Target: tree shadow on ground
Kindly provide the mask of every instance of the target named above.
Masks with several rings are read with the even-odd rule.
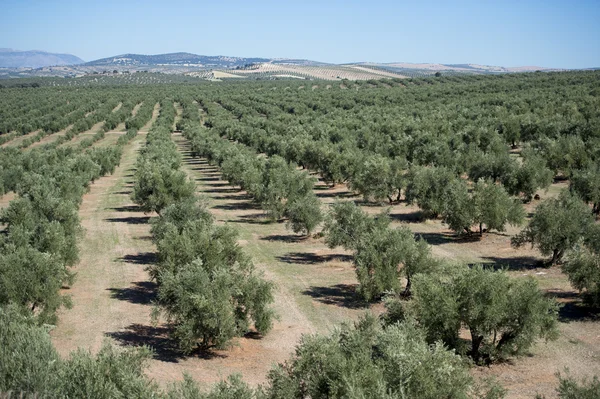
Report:
[[[556,300],[559,304],[558,318],[560,322],[567,323],[578,321],[581,322],[596,322],[600,320],[600,309],[590,306],[584,302],[582,295],[574,291],[548,290],[547,296]]]
[[[483,264],[487,266],[489,265],[495,270],[505,269],[511,271],[533,270],[534,269],[547,267],[547,265],[544,261],[532,256],[504,257],[506,258],[486,256],[481,258],[484,259]]]
[[[349,198],[356,197],[356,195],[350,192],[346,191],[342,192],[317,192],[316,195],[319,198]]]
[[[151,217],[149,216],[133,216],[131,217],[122,217],[108,218],[104,219],[105,221],[117,223],[124,223],[137,225],[138,224],[147,224]]]
[[[117,259],[122,262],[135,264],[146,265],[150,265],[156,263],[157,259],[157,254],[153,252],[142,252],[140,253],[126,255]]]
[[[383,208],[391,206],[390,202],[384,201],[378,201],[380,202],[372,201],[366,201],[363,199],[358,199],[354,200],[354,202],[357,206],[364,207]]]
[[[249,194],[243,192],[243,191],[239,190],[238,193],[234,194],[226,195],[215,195],[210,197],[211,199],[216,200],[221,200],[242,201],[240,200],[252,201],[253,197]]]
[[[422,223],[425,219],[425,214],[421,211],[416,211],[408,213],[394,213],[389,215],[391,220],[394,221],[406,223]]]
[[[108,208],[107,209],[107,210],[111,210],[119,212],[141,212],[140,207],[136,205],[129,205],[125,206]]]
[[[124,330],[106,333],[106,336],[110,337],[122,345],[133,347],[150,347],[152,350],[152,355],[154,359],[166,362],[176,363],[180,360],[184,359],[175,342],[170,339],[168,335],[169,329],[165,327],[156,327],[134,323],[128,326]]]
[[[132,191],[120,191],[113,193],[113,195],[128,195],[132,194]]]
[[[208,187],[230,187],[232,186],[228,183],[226,182],[219,182],[221,180],[216,180],[218,182],[215,182],[205,183],[204,185]],[[196,179],[199,180],[201,179]]]
[[[223,194],[230,193],[239,192],[239,189],[234,187],[230,187],[226,188],[202,188],[202,192],[207,193],[214,193]],[[228,186],[226,183],[224,186]]]
[[[276,257],[279,261],[292,264],[316,264],[329,262],[333,261],[344,262],[351,262],[353,258],[353,255],[341,254],[331,254],[319,255],[314,253],[306,252],[293,252],[280,256]]]
[[[131,287],[123,288],[108,288],[107,290],[111,292],[111,296],[112,298],[136,304],[149,305],[155,301],[157,297],[157,287],[156,283],[149,281],[139,281],[132,283]]]
[[[440,245],[445,244],[452,243],[469,242],[465,240],[462,240],[453,234],[437,233],[414,233],[415,239],[423,238],[429,245]]]
[[[355,285],[343,284],[338,284],[333,286],[321,287],[312,286],[308,289],[302,292],[302,294],[310,296],[317,301],[329,305],[334,305],[351,309],[358,309],[367,307],[368,303],[357,294]]]
[[[261,210],[261,207],[257,204],[253,202],[240,200],[241,201],[231,202],[229,203],[216,205],[211,208],[215,209],[219,209],[235,211],[236,210]]]
[[[268,241],[276,242],[295,243],[301,242],[306,239],[306,237],[295,235],[281,235],[276,234],[272,235],[261,237],[261,240]]]
[[[263,211],[259,213],[239,216],[238,219],[232,220],[227,221],[233,223],[257,224],[263,225],[271,224],[275,222],[267,216]]]
[[[196,357],[207,360],[215,358],[225,358],[228,356],[208,350],[203,350],[197,349],[188,356],[185,356],[179,349],[174,341],[169,338],[169,328],[162,326],[153,326],[134,323],[128,326],[123,330],[104,334],[113,339],[122,345],[133,347],[150,347],[153,352],[153,358],[160,361],[176,363],[188,357]]]
[[[203,182],[218,182],[222,180],[217,176],[208,176],[206,177],[202,177],[196,178],[196,181]],[[213,185],[212,183],[207,183],[205,184],[209,184]]]

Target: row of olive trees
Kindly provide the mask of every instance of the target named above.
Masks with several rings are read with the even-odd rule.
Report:
[[[69,269],[79,260],[78,241],[83,232],[78,215],[78,211],[83,195],[97,178],[113,171],[119,163],[123,145],[138,133],[132,130],[120,139],[115,148],[93,148],[83,152],[84,146],[69,148],[46,148],[24,152],[6,151],[10,158],[2,160],[6,163],[13,163],[9,170],[20,171],[12,177],[17,181],[9,183],[17,196],[0,214],[0,221],[5,227],[5,233],[0,240],[0,306],[12,304],[35,315],[39,323],[55,323],[57,309],[61,306],[70,304],[69,297],[60,294],[60,289],[71,284],[75,275]]]
[[[162,101],[161,113],[148,135],[146,144],[137,162],[133,199],[146,212],[156,211],[160,215],[152,220],[152,237],[158,249],[158,261],[149,268],[151,276],[158,284],[158,300],[154,315],[156,321],[163,314],[171,326],[170,335],[184,353],[189,354],[197,348],[205,350],[214,347],[221,348],[230,344],[232,338],[242,336],[253,328],[262,335],[271,329],[274,314],[269,306],[273,301],[273,285],[262,278],[250,259],[237,244],[237,233],[232,227],[215,225],[209,212],[198,201],[195,195],[195,186],[181,168],[181,156],[170,137],[175,115],[172,111],[172,100]]]
[[[316,179],[305,172],[298,170],[295,164],[287,162],[279,156],[273,156],[266,158],[259,156],[245,145],[233,143],[215,136],[205,129],[193,125],[184,130],[191,143],[193,155],[204,157],[221,168],[223,178],[250,194],[261,207],[267,211],[272,221],[287,217],[289,225],[294,232],[309,235],[322,220],[320,202],[312,190]]]

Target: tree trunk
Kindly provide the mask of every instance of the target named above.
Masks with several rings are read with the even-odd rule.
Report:
[[[479,235],[482,236],[483,234],[483,224],[481,221],[479,224]]]
[[[390,205],[391,204],[393,203],[393,199],[391,195],[388,195],[387,197],[389,201]]]
[[[554,249],[553,252],[552,263],[553,265],[557,263],[561,260],[563,253],[563,251],[558,249]]]
[[[472,329],[470,329],[471,335],[472,344],[471,355],[476,364],[479,364],[480,354],[479,350],[484,338],[483,335],[477,335],[475,331]]]
[[[411,295],[411,279],[410,274],[407,274],[407,283],[404,291],[403,294],[404,297],[410,297]]]

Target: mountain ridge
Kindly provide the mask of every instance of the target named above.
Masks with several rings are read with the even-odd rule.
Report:
[[[38,50],[17,50],[10,48],[0,48],[0,67],[5,68],[40,68],[49,66],[68,65],[74,65],[83,64],[85,61],[78,57],[71,54],[63,53],[54,53]]]

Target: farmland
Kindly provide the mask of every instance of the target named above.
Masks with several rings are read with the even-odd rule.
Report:
[[[255,397],[366,397],[407,392],[410,397],[478,397],[476,386],[513,398],[557,397],[558,373],[579,383],[600,374],[599,300],[600,228],[600,73],[568,72],[486,75],[446,75],[406,79],[393,69],[379,69],[365,65],[310,69],[261,63],[261,67],[226,72],[244,77],[290,75],[304,80],[255,81],[245,78],[219,82],[179,78],[175,81],[142,73],[111,80],[107,77],[46,81],[39,87],[1,88],[0,95],[0,249],[0,338],[32,350],[13,362],[22,366],[39,357],[54,365],[28,386],[11,385],[29,392],[87,392],[77,385],[73,364],[86,364],[90,375],[105,375],[109,363],[130,373],[108,379],[113,388],[140,397],[165,394],[181,397],[197,388],[204,392],[234,373],[241,376],[215,388]],[[36,346],[15,336],[36,337]],[[396,379],[384,370],[403,370]]]

